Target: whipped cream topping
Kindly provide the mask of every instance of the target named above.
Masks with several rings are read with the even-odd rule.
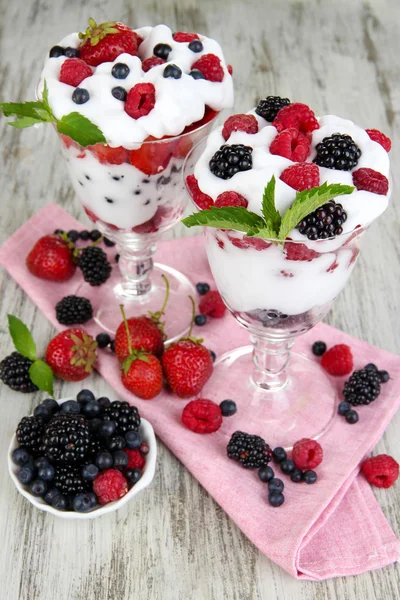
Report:
[[[123,53],[114,62],[104,63],[93,69],[92,75],[83,80],[79,86],[89,92],[90,98],[86,103],[78,105],[73,102],[72,95],[75,88],[59,81],[60,71],[63,61],[68,60],[65,56],[46,58],[38,87],[38,94],[41,99],[45,80],[49,90],[49,103],[54,114],[58,119],[71,112],[79,112],[98,126],[104,134],[108,145],[115,147],[122,146],[128,149],[135,149],[149,136],[160,138],[167,136],[176,136],[182,133],[185,127],[203,118],[206,105],[217,112],[233,105],[233,84],[220,46],[215,40],[199,35],[204,50],[194,53],[188,47],[188,43],[174,41],[171,29],[163,24],[152,27],[146,27],[135,30],[144,40],[138,48],[138,57]],[[125,111],[123,102],[113,97],[111,91],[115,86],[122,86],[128,92],[135,84],[151,82],[156,88],[156,104],[149,114],[133,120]],[[194,80],[189,74],[192,65],[206,54],[213,54],[219,57],[224,73],[223,82],[214,82],[203,79]],[[146,74],[142,69],[142,61],[152,56],[154,47],[160,43],[167,43],[172,49],[166,63],[152,68]],[[122,62],[131,69],[126,79],[120,80],[113,77],[111,73],[113,65]],[[164,68],[169,64],[174,64],[181,68],[183,76],[179,79],[163,77]],[[60,46],[78,48],[81,42],[77,33],[73,33],[61,40]]]

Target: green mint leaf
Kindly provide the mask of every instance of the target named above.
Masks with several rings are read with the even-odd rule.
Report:
[[[277,210],[275,206],[275,186],[276,182],[274,175],[271,179],[265,188],[263,197],[262,210],[265,221],[269,223],[275,233],[275,237],[277,236],[280,228],[281,222],[281,215]]]
[[[43,102],[32,102],[16,103],[13,102],[9,103],[0,103],[0,107],[5,117],[14,116],[19,118],[26,117],[34,118],[39,119],[45,121],[46,119],[47,111],[44,106]]]
[[[33,125],[38,123],[42,123],[44,122],[40,119],[35,118],[31,117],[23,117],[15,121],[9,122],[8,124],[13,127],[19,129],[31,127]]]
[[[284,240],[292,229],[309,214],[317,209],[330,200],[342,195],[347,195],[353,193],[354,187],[340,184],[328,184],[325,182],[322,186],[315,187],[310,190],[305,190],[301,192],[297,192],[296,197],[291,207],[284,214],[279,232],[279,239]]]
[[[48,114],[52,115],[52,110],[49,104],[48,95],[48,88],[46,80],[44,80],[44,86],[42,94],[42,100],[44,108],[47,112]]]
[[[36,360],[36,345],[28,328],[20,319],[12,315],[8,314],[8,319],[9,331],[13,341],[16,350],[22,355],[32,360]]]
[[[259,229],[248,232],[247,235],[249,237],[255,237],[263,239],[276,240],[277,238],[277,234],[270,221],[265,225],[265,226]]]
[[[76,111],[63,116],[60,120],[57,121],[57,131],[68,136],[82,146],[87,146],[94,145],[98,143],[106,143],[106,139],[101,131],[97,126],[84,116]]]
[[[206,226],[221,229],[231,229],[247,233],[249,231],[262,228],[265,224],[262,218],[258,215],[249,211],[243,207],[211,207],[210,209],[200,211],[182,219],[182,223],[187,227],[200,226]]]
[[[49,365],[42,360],[38,359],[30,366],[29,371],[29,375],[33,383],[41,390],[47,392],[50,396],[54,397],[53,384],[53,373]]]

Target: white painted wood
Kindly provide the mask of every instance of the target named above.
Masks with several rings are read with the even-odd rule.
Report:
[[[1,547],[0,576],[2,600],[130,600],[134,598],[164,600],[289,600],[342,598],[348,600],[399,599],[399,565],[361,576],[318,583],[297,582],[259,552],[161,443],[159,465],[153,484],[132,503],[113,514],[91,522],[69,523],[36,511],[15,490],[6,470],[6,454],[9,440],[20,418],[32,410],[36,399],[16,394],[1,386],[0,391],[0,521]],[[392,156],[395,185],[399,186],[400,140],[400,63],[398,59],[398,32],[400,12],[399,0],[336,0],[224,0],[174,0],[98,0],[89,4],[78,0],[0,0],[0,99],[31,99],[45,52],[68,32],[83,29],[89,14],[101,21],[117,18],[133,26],[165,22],[177,30],[200,31],[219,39],[235,71],[237,110],[247,110],[261,97],[274,92],[310,104],[319,114],[330,111],[353,119],[365,127],[377,127],[389,134],[395,144]],[[328,319],[330,323],[369,342],[395,352],[400,350],[399,288],[399,212],[396,191],[390,208],[370,232],[359,265]],[[43,205],[54,200],[76,217],[84,217],[74,197],[53,133],[47,128],[20,132],[6,126],[1,118],[1,242]],[[40,348],[44,349],[53,329],[16,285],[2,271],[1,276],[0,357],[12,349],[6,328],[6,314],[11,311],[30,325]],[[400,513],[397,488],[376,493],[380,503],[397,535],[400,531]],[[388,452],[400,460],[399,440],[400,414],[394,418],[376,450]],[[59,397],[70,395],[80,389],[78,385],[56,383]],[[113,392],[98,376],[92,383],[99,395]],[[182,227],[177,227],[173,235],[189,235]]]

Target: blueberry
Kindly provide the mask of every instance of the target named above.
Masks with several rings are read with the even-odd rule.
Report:
[[[118,100],[121,101],[126,101],[127,95],[127,93],[125,89],[121,86],[115,86],[117,87],[112,88],[111,92],[113,97]]]
[[[82,469],[82,478],[88,481],[92,481],[95,479],[99,472],[99,468],[94,464],[87,464],[89,465],[85,465]]]
[[[79,49],[71,47],[66,47],[64,53],[67,58],[78,58],[79,56]]]
[[[327,346],[325,342],[321,341],[317,341],[313,344],[312,349],[312,351],[315,356],[321,356],[326,352]]]
[[[282,505],[284,503],[285,499],[283,494],[279,491],[272,491],[269,493],[268,500],[270,505],[274,507],[278,507]]]
[[[142,473],[140,469],[136,468],[134,469],[127,469],[124,473],[125,476],[129,483],[134,484],[138,482],[142,475]]]
[[[93,492],[87,492],[86,495],[89,496],[93,507],[97,506],[97,497],[95,493]]]
[[[291,460],[285,460],[280,463],[280,466],[283,473],[288,474],[292,473],[295,469],[295,465],[293,461]]]
[[[96,336],[96,340],[99,348],[101,349],[105,348],[110,344],[111,340],[111,338],[109,334],[105,333],[101,333]]]
[[[192,40],[188,45],[188,47],[192,52],[197,53],[201,52],[203,49],[203,45],[201,41],[196,39],[194,40]]]
[[[140,447],[142,441],[139,433],[135,431],[127,431],[125,434],[126,447],[129,449],[136,449]]]
[[[61,405],[61,412],[67,413],[70,414],[79,414],[81,410],[81,406],[80,405],[77,401],[73,400],[68,400]]]
[[[35,459],[33,465],[38,469],[39,469],[50,464],[49,460],[45,457],[39,457]]]
[[[229,399],[226,399],[221,402],[219,406],[224,417],[228,417],[233,415],[237,412],[237,408],[236,404],[233,400]]]
[[[82,406],[82,413],[86,418],[91,419],[97,417],[101,414],[102,410],[102,409],[96,401],[90,401]]]
[[[108,247],[112,247],[115,246],[115,242],[111,240],[108,238],[104,237],[103,239],[103,243]]]
[[[29,486],[29,490],[31,494],[37,497],[41,497],[44,496],[47,491],[47,484],[44,480],[36,479],[31,482]]]
[[[74,230],[70,230],[67,234],[67,236],[72,243],[76,242],[79,238],[80,235],[78,231]]]
[[[124,437],[120,436],[121,435],[117,435],[112,437],[107,441],[107,446],[110,451],[122,450],[126,447],[126,443]]]
[[[214,363],[216,359],[216,353],[212,350],[210,350],[210,353],[213,364]]]
[[[369,370],[378,371],[377,366],[373,363],[368,363],[364,368],[364,369]]]
[[[54,232],[55,235],[60,235],[65,233],[64,230],[60,229],[56,229]]]
[[[208,283],[203,282],[199,282],[196,286],[197,291],[199,294],[200,295],[205,295],[210,289],[210,287]]]
[[[60,410],[60,406],[57,402],[57,401],[51,398],[48,398],[43,401],[39,406],[43,406],[48,409],[54,414]]]
[[[354,424],[358,422],[359,418],[358,414],[355,410],[351,410],[347,412],[345,416],[346,421],[350,424]]]
[[[165,43],[159,43],[154,47],[153,52],[154,55],[167,61],[169,53],[172,51],[172,47]]]
[[[60,493],[54,495],[51,502],[51,506],[56,509],[59,510],[65,510],[68,508],[69,504],[68,499]]]
[[[381,383],[385,383],[389,381],[390,377],[389,373],[385,370],[379,370],[378,373],[380,380]]]
[[[88,230],[84,230],[80,232],[80,239],[83,241],[88,241],[90,238],[90,232]]]
[[[90,239],[91,241],[95,242],[98,240],[102,237],[102,235],[100,231],[95,229],[95,230],[90,231],[90,235],[89,233]]]
[[[200,315],[196,315],[194,321],[196,326],[202,326],[206,324],[207,320],[207,319],[206,315],[202,314],[198,314]]]
[[[93,508],[93,502],[92,498],[89,494],[85,493],[78,493],[74,498],[72,502],[72,507],[74,511],[83,513],[87,512]]]
[[[82,404],[86,404],[87,402],[94,401],[95,397],[92,391],[88,389],[83,389],[77,394],[76,398],[77,402],[81,403]]]
[[[140,451],[143,455],[147,455],[148,454],[150,450],[149,446],[146,442],[142,442],[142,444],[140,446]]]
[[[104,451],[100,453],[96,456],[95,462],[96,466],[101,470],[110,469],[113,465],[113,458],[110,452]]]
[[[35,475],[36,469],[30,465],[25,465],[24,467],[23,465],[17,474],[17,477],[20,482],[20,483],[25,484],[25,485],[29,483],[34,479]]]
[[[177,66],[173,64],[170,64],[165,67],[163,74],[164,79],[165,78],[169,78],[180,79],[182,76],[182,70]]]
[[[268,483],[268,487],[270,491],[277,491],[282,492],[284,488],[284,484],[282,480],[274,477]]]
[[[339,414],[343,416],[347,414],[351,409],[351,406],[349,402],[345,401],[344,401],[340,403],[338,407],[338,414]]]
[[[49,54],[49,57],[59,57],[65,54],[65,49],[62,47],[58,45],[51,47]]]
[[[103,421],[99,418],[93,418],[88,421],[88,423],[89,431],[92,433],[97,432],[97,431],[102,423]]]
[[[115,340],[112,340],[110,344],[110,350],[113,352],[115,352]]]
[[[272,468],[268,466],[263,466],[259,468],[258,472],[258,476],[260,480],[266,483],[270,481],[270,480],[274,478],[274,472]]]
[[[89,93],[86,89],[77,87],[74,91],[72,95],[72,101],[79,105],[86,103],[89,99],[90,98]]]
[[[117,424],[113,421],[103,421],[100,425],[97,431],[97,436],[101,438],[107,438],[113,435],[114,434],[117,427]]]
[[[197,69],[192,69],[189,74],[193,79],[197,80],[201,79],[205,79],[205,77],[201,71]]]
[[[57,488],[53,487],[54,488],[50,488],[46,493],[44,497],[44,499],[47,503],[51,505],[53,500],[57,495],[61,495],[60,491]]]
[[[275,461],[279,463],[287,459],[287,454],[283,447],[276,447],[273,451],[273,457]]]
[[[130,72],[129,66],[124,63],[116,63],[112,68],[112,69],[111,73],[114,78],[119,79],[126,79]]]
[[[55,470],[53,466],[49,464],[45,465],[38,469],[38,477],[40,480],[47,481],[52,481],[54,478],[55,474]]]
[[[317,474],[315,471],[311,470],[305,470],[303,474],[303,481],[308,484],[312,484],[316,482],[317,480]]]
[[[291,472],[290,477],[291,481],[297,483],[301,482],[303,479],[303,472],[299,469],[296,468]]]
[[[115,262],[118,263],[120,258],[120,254],[116,254],[115,257]]]
[[[122,450],[118,450],[113,453],[114,468],[121,470],[121,471],[127,468],[129,462],[128,455]]]
[[[12,453],[12,460],[14,464],[19,466],[23,466],[28,463],[31,457],[30,456],[28,452],[23,448],[16,448]]]
[[[45,422],[49,421],[52,416],[52,413],[50,409],[42,405],[38,405],[34,410],[34,413],[33,413],[35,417],[41,417],[44,422]]]
[[[111,402],[109,398],[105,397],[101,397],[98,399],[98,403],[103,409],[109,407],[111,404]]]

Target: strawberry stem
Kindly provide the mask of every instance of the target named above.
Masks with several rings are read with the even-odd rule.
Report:
[[[128,324],[126,316],[124,309],[124,305],[122,304],[121,303],[120,308],[125,326],[127,337],[129,355],[133,355],[133,351],[131,342],[131,338]]]
[[[195,302],[192,296],[189,296],[192,306],[192,317],[189,331],[187,337],[190,338],[191,336],[195,318],[196,308]]]
[[[160,316],[163,315],[168,302],[170,289],[170,286],[168,278],[163,274],[162,273],[162,278],[164,279],[166,287],[166,290],[164,300],[161,308],[159,312]]]

